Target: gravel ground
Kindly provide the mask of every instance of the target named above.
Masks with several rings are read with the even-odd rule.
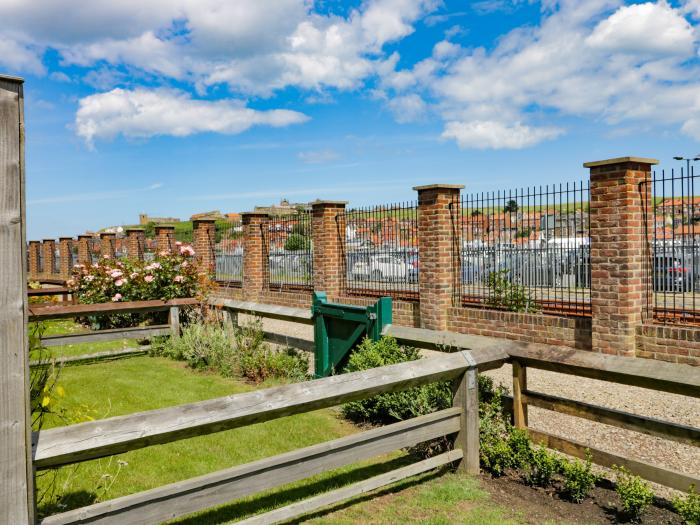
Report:
[[[528,369],[528,389],[668,421],[700,428],[700,399],[579,377],[533,369]],[[673,442],[659,438],[534,407],[529,407],[529,424],[532,428],[562,436],[608,452],[651,463],[681,472],[697,475],[700,471],[700,450],[696,447]],[[263,323],[266,330],[291,336],[313,340],[313,327],[294,323],[265,319]],[[512,374],[510,364],[499,369],[487,372],[494,380],[510,389]],[[656,485],[657,494],[668,496],[674,491]],[[241,316],[240,322],[245,322],[245,317]]]

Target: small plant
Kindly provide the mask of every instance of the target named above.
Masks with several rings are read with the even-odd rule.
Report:
[[[233,375],[236,366],[234,355],[228,335],[222,326],[214,323],[193,323],[184,327],[180,337],[173,337],[166,340],[161,351],[162,355],[178,360],[184,360],[192,369],[209,369],[217,371],[228,378]]]
[[[700,525],[700,495],[695,490],[695,486],[691,485],[686,496],[682,497],[674,497],[673,502],[674,508],[684,521],[684,525]]]
[[[592,457],[590,451],[586,449],[586,458],[584,462],[577,460],[569,461],[562,464],[562,473],[564,477],[564,485],[566,492],[571,500],[576,503],[581,503],[594,487],[599,478],[592,470]]]
[[[497,271],[490,272],[487,281],[487,286],[489,290],[487,304],[494,308],[518,312],[535,312],[540,308],[537,304],[530,296],[525,287],[513,282],[508,276],[510,270],[505,269]]]
[[[545,487],[551,485],[554,477],[561,469],[559,457],[549,451],[541,445],[531,451],[530,461],[526,468],[525,479],[527,483],[534,486]]]
[[[502,476],[507,469],[515,467],[518,462],[509,441],[513,429],[503,411],[502,398],[505,388],[501,386],[494,388],[491,380],[487,378],[482,380],[480,375],[479,387],[481,400],[479,408],[480,452],[480,461],[483,468],[495,476]]]
[[[645,509],[654,502],[654,494],[650,487],[649,483],[644,481],[638,476],[631,474],[626,468],[619,466],[613,467],[617,474],[616,483],[616,491],[621,501],[623,514],[630,519],[638,519]]]
[[[452,403],[452,395],[449,383],[443,382],[416,387],[405,391],[378,395],[368,399],[347,403],[342,407],[343,415],[354,422],[378,424],[387,424],[430,413],[450,407]],[[346,373],[421,359],[418,349],[400,346],[394,338],[385,337],[376,342],[366,338],[351,354],[344,369]]]

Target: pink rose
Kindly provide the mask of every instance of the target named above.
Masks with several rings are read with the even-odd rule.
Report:
[[[119,279],[115,281],[115,285],[118,287],[121,287],[124,283],[125,285],[126,280],[124,279]]]
[[[183,276],[179,275],[177,275],[174,277],[174,281],[178,283],[184,282],[182,281],[184,280]]]
[[[154,280],[154,276],[150,275],[146,275],[144,279],[146,281],[144,282],[150,283]]]
[[[123,272],[119,270],[113,270],[110,272],[110,276],[113,278],[119,278],[123,276]]]
[[[176,241],[175,245],[178,247],[182,246],[182,242],[180,241]]]
[[[111,300],[113,301],[111,302],[117,302],[121,300],[122,299],[122,295],[118,293],[114,295]]]

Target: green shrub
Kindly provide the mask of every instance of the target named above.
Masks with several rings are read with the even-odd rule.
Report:
[[[590,453],[587,449],[585,463],[578,460],[569,461],[562,463],[562,473],[564,476],[564,484],[566,492],[572,501],[578,503],[582,502],[594,487],[599,478],[592,470],[592,458]]]
[[[256,319],[246,324],[237,327],[234,331],[234,350],[238,360],[237,367],[239,375],[256,383],[264,381],[269,378],[280,378],[295,381],[302,381],[308,378],[308,359],[301,353],[291,348],[281,351],[274,350],[264,340],[264,334],[261,319]]]
[[[214,323],[190,323],[183,328],[180,337],[168,338],[160,351],[161,355],[178,360],[184,360],[193,369],[209,369],[217,371],[225,376],[232,376],[235,370],[236,363],[235,354],[232,348],[228,335],[222,326]]]
[[[430,413],[450,407],[452,403],[451,387],[447,381],[417,387],[400,392],[381,394],[368,399],[347,403],[342,408],[343,414],[352,421],[362,423],[387,424]],[[421,359],[417,349],[399,346],[394,338],[385,337],[376,342],[366,339],[352,352],[344,369],[346,373]]]
[[[695,490],[695,486],[691,484],[688,493],[685,497],[675,497],[673,500],[673,504],[676,511],[681,517],[686,525],[700,525],[700,495]]]
[[[526,430],[513,428],[511,427],[508,439],[508,445],[512,452],[512,456],[513,468],[521,468],[529,465],[532,459],[532,444]]]
[[[480,452],[480,461],[483,468],[495,476],[502,476],[507,469],[516,467],[519,460],[511,447],[512,443],[519,446],[521,436],[516,436],[511,443],[511,436],[513,428],[503,410],[502,397],[506,389],[501,386],[493,388],[493,382],[488,378],[480,379],[479,384],[481,402],[479,406]]]
[[[552,483],[554,477],[561,469],[559,457],[552,453],[545,447],[540,445],[538,448],[532,449],[529,463],[526,467],[525,479],[527,483],[534,486],[547,487]]]
[[[639,476],[632,475],[625,467],[613,467],[617,474],[616,481],[616,491],[621,501],[624,515],[632,519],[637,519],[647,507],[653,503],[654,499],[654,494],[648,482],[642,480]]]
[[[509,270],[505,269],[497,271],[490,272],[487,279],[487,286],[489,290],[489,295],[487,300],[487,304],[494,308],[518,312],[535,312],[540,308],[537,304],[530,296],[527,289],[523,286],[513,282],[508,277]]]

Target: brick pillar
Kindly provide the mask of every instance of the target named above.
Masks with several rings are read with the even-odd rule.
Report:
[[[90,250],[90,242],[93,236],[87,235],[78,235],[78,249],[77,260],[78,264],[89,265],[92,263],[91,255]]]
[[[436,330],[448,330],[448,310],[453,304],[455,281],[460,275],[459,264],[461,260],[459,253],[458,217],[460,204],[460,191],[465,186],[459,185],[436,184],[413,188],[418,192],[418,241],[420,266],[419,279],[420,311],[421,327]]]
[[[127,240],[127,251],[129,258],[134,259],[143,260],[144,256],[145,242],[145,233],[143,229],[139,228],[130,228],[126,230]]]
[[[175,226],[156,226],[155,230],[157,249],[156,247],[158,253],[162,252],[173,253],[175,252]]]
[[[346,225],[344,212],[347,202],[341,201],[317,201],[312,204],[312,235],[313,257],[313,290],[326,292],[328,297],[336,297],[340,295],[343,289],[345,264],[344,257],[344,245]]]
[[[54,239],[45,239],[42,243],[43,266],[42,271],[43,274],[48,275],[54,274],[55,270],[55,258],[56,244]]]
[[[39,275],[40,271],[39,265],[41,244],[39,241],[29,241],[28,246],[29,255],[28,268],[28,272],[31,277],[35,277]]]
[[[635,328],[641,323],[646,303],[647,293],[651,284],[648,270],[645,266],[649,251],[649,228],[653,227],[651,217],[647,222],[644,210],[650,210],[651,166],[657,164],[658,160],[632,157],[624,157],[614,159],[585,163],[584,167],[590,168],[590,240],[592,324],[592,350],[608,354],[635,356]]]
[[[72,237],[59,237],[59,254],[60,258],[59,263],[59,270],[62,277],[68,278],[72,271],[73,262],[72,253],[72,245],[73,241]]]
[[[103,258],[106,256],[110,258],[115,258],[116,242],[116,235],[113,233],[100,233],[100,257]]]
[[[244,250],[243,257],[243,289],[244,297],[248,299],[256,299],[265,287],[268,280],[269,228],[269,219],[266,213],[250,212],[242,213],[243,241]]]
[[[215,241],[216,237],[215,230],[215,219],[199,219],[193,221],[193,247],[196,253],[197,259],[203,271],[211,274],[215,274]]]

